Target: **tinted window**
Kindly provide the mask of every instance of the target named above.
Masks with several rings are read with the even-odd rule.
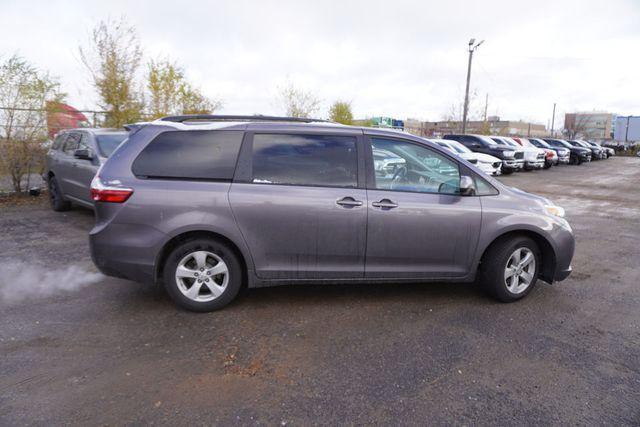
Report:
[[[421,145],[403,141],[372,138],[372,148],[374,156],[375,184],[377,189],[418,192],[454,194],[459,192],[460,173],[457,163],[429,148]]]
[[[110,157],[113,152],[119,145],[127,136],[127,133],[115,133],[113,134],[104,134],[96,136],[98,146],[100,153],[103,157]]]
[[[236,131],[168,131],[160,134],[142,151],[135,161],[132,168],[134,174],[141,177],[162,178],[205,179],[215,179],[228,180],[232,179],[243,133]]]
[[[312,135],[255,134],[253,144],[253,182],[258,183],[288,184],[299,185],[353,187],[357,187],[357,161],[356,138],[344,136]]]
[[[77,148],[78,150],[79,143],[81,138],[79,134],[75,133],[70,133],[65,142],[64,147],[63,149],[65,153],[72,155]]]

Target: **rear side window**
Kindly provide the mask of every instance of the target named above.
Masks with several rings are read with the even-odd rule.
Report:
[[[148,144],[133,163],[132,170],[135,176],[149,178],[188,179],[232,180],[236,163],[242,139],[243,132],[237,131],[168,131],[160,134]]]
[[[356,138],[347,136],[312,135],[256,134],[253,141],[253,183],[283,184],[309,186],[357,187],[357,159]]]

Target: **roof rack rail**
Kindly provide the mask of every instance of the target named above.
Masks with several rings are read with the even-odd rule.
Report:
[[[181,123],[187,121],[262,121],[295,122],[307,123],[316,122],[327,122],[326,120],[309,118],[287,117],[256,115],[220,115],[198,114],[194,114],[192,115],[181,115],[164,117],[159,120],[163,121],[176,122]]]

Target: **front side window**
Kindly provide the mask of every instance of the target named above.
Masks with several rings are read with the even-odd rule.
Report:
[[[67,134],[61,134],[57,136],[56,137],[52,145],[52,149],[57,150],[61,150],[63,147]]]
[[[187,179],[218,180],[232,180],[242,139],[243,133],[238,131],[167,131],[160,134],[145,147],[133,163],[132,170],[136,176],[144,178]]]
[[[376,189],[403,191],[448,194],[457,194],[459,190],[460,174],[458,164],[445,156],[427,147],[418,144],[390,139],[372,138],[372,147],[374,160],[375,180]]]
[[[349,136],[315,135],[271,134],[255,134],[253,141],[253,151],[252,160],[253,174],[252,179],[254,183],[299,185],[308,186],[357,187],[357,159],[356,138]]]

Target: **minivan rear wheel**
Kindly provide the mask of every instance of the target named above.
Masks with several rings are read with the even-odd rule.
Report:
[[[173,249],[169,255],[164,267],[163,276],[165,287],[172,300],[178,305],[188,310],[200,312],[207,312],[217,310],[227,305],[237,296],[242,284],[242,275],[240,263],[236,255],[225,245],[213,239],[198,239],[183,243]]]
[[[526,296],[534,287],[537,281],[540,265],[540,254],[537,244],[528,237],[520,236],[511,238],[493,245],[484,256],[481,268],[481,284],[487,293],[503,302],[513,302]]]

